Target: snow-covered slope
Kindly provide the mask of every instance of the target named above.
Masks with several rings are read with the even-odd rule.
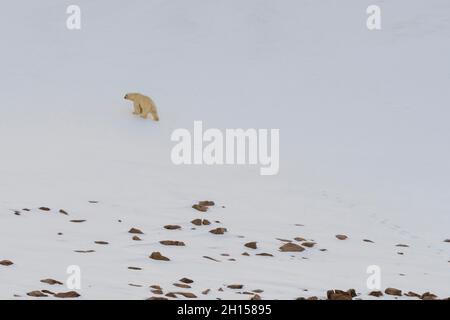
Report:
[[[366,9],[373,1],[236,0],[222,1],[191,0],[77,1],[82,11],[82,30],[69,32],[66,27],[66,8],[72,2],[44,0],[38,2],[16,1],[1,5],[0,32],[3,45],[0,54],[0,150],[0,260],[10,260],[15,264],[0,267],[0,298],[30,298],[25,294],[34,290],[69,291],[65,286],[50,286],[39,281],[49,277],[65,283],[67,266],[78,265],[81,269],[81,299],[144,299],[152,296],[149,285],[160,285],[164,292],[189,291],[201,298],[249,299],[238,292],[261,289],[263,299],[292,299],[298,297],[325,296],[328,289],[356,289],[361,298],[369,298],[367,266],[380,266],[382,288],[391,287],[419,292],[431,291],[441,297],[450,296],[450,244],[443,241],[450,237],[448,124],[450,31],[449,4],[447,0],[378,2],[382,9],[382,30],[369,32],[366,27]],[[194,120],[201,120],[209,128],[280,128],[280,173],[275,176],[259,176],[259,166],[174,166],[170,159],[172,131],[178,128],[192,129]],[[123,94],[134,90],[152,96],[159,107],[161,122],[157,123],[135,117]],[[279,247],[296,236],[315,241],[316,245],[300,253],[279,252]],[[217,204],[205,214],[190,208],[198,200],[214,200]],[[177,288],[172,285],[185,276],[193,280],[192,288]],[[185,247],[162,246],[160,240],[183,240]],[[155,250],[172,259],[167,262],[148,259]],[[208,219],[213,225],[195,227],[190,221],[197,218]],[[141,241],[133,241],[129,228],[142,229]],[[219,227],[228,228],[224,235],[212,235],[209,230]],[[243,245],[250,241],[259,242],[256,251]],[[230,284],[244,284],[242,291],[226,288]],[[181,230],[164,230],[169,223],[181,226]],[[337,233],[348,235],[347,241],[334,238]],[[58,213],[59,208],[68,211],[68,216]],[[49,212],[37,209],[42,206],[53,209]],[[79,253],[75,250],[96,250],[90,253]],[[255,255],[269,252],[273,257]]]

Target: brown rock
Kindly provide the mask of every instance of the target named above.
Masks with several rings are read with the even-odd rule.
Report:
[[[68,214],[65,210],[61,209],[60,208],[59,213],[66,215],[68,215]]]
[[[353,296],[352,295],[353,292],[349,290],[350,291],[336,290],[328,290],[327,293],[327,299],[330,300],[352,300]]]
[[[445,241],[443,242],[450,243],[450,239],[445,239],[447,240],[443,240]]]
[[[269,253],[259,253],[255,255],[260,256],[273,257],[273,255]]]
[[[242,255],[245,256],[250,256],[249,253],[245,252],[243,252]]]
[[[164,256],[159,252],[153,252],[150,256],[151,259],[163,261],[170,261],[170,259]]]
[[[400,296],[402,295],[402,291],[398,289],[394,288],[388,288],[385,290],[385,294],[396,296]]]
[[[373,291],[369,293],[370,296],[379,297],[383,296],[383,293],[380,291]]]
[[[152,285],[149,287],[157,290],[162,290],[161,286],[157,285]]]
[[[167,297],[173,298],[177,298],[177,297],[174,293],[170,292],[165,295]]]
[[[277,238],[275,239],[283,242],[288,242],[288,243],[292,242],[292,240],[280,238]]]
[[[302,237],[295,237],[294,240],[300,242],[306,241],[306,239]]]
[[[186,284],[192,284],[194,281],[192,279],[186,278],[185,277],[181,279],[178,281]]]
[[[364,242],[373,243],[375,243],[371,240],[367,239],[363,239]]]
[[[50,211],[51,209],[47,207],[40,207],[39,210],[46,211]]]
[[[198,211],[203,212],[207,212],[208,208],[207,206],[203,206],[198,204],[195,204],[191,207],[197,210]]]
[[[262,293],[265,291],[260,289],[254,289],[256,290],[252,290],[252,292],[257,293]]]
[[[310,297],[309,297],[305,300],[312,300],[310,301],[314,300],[318,300],[318,297],[316,296],[312,296]]]
[[[425,292],[427,293],[422,294],[421,299],[424,300],[436,300],[438,297],[436,295],[429,292]]]
[[[403,244],[397,244],[396,247],[409,247],[409,245]]]
[[[54,297],[59,298],[74,298],[81,297],[79,296],[81,295],[74,291],[71,291],[67,292],[63,292],[55,294]]]
[[[336,234],[336,238],[340,240],[345,240],[349,238],[345,235],[338,234],[337,236]]]
[[[45,283],[51,285],[63,285],[63,283],[59,281],[52,279],[42,279],[44,280],[40,280],[40,282]]]
[[[141,238],[137,236],[134,236],[133,235],[132,240],[137,241],[141,241],[142,239]]]
[[[96,244],[103,245],[108,245],[109,243],[105,241],[95,241]]]
[[[170,246],[185,246],[185,243],[181,241],[165,240],[161,241],[160,240],[160,244]]]
[[[249,300],[262,300],[261,296],[257,294],[256,294]]]
[[[421,295],[411,291],[408,291],[410,292],[403,294],[406,296],[410,297],[414,297],[421,298]]]
[[[37,291],[32,291],[27,293],[28,296],[35,297],[47,297],[49,296],[40,291],[36,290]]]
[[[143,232],[139,229],[135,228],[131,228],[128,232],[128,233],[135,234],[143,234]]]
[[[197,226],[201,226],[202,224],[202,219],[195,219],[191,221],[191,223]]]
[[[303,242],[301,245],[305,247],[311,248],[315,246],[314,245],[317,243],[311,242]]]
[[[151,297],[146,300],[169,300],[167,298],[163,297]]]
[[[202,224],[205,225],[210,225],[211,223],[209,220],[205,219],[203,219]]]
[[[203,256],[203,258],[217,262],[221,262],[220,261],[211,257],[207,256]]]
[[[157,294],[162,295],[163,293],[164,292],[160,289],[154,289],[150,291],[154,294]]]
[[[190,298],[191,299],[196,298],[198,297],[194,294],[189,292],[175,292],[171,293],[174,294],[176,298],[176,295],[180,295],[186,298]]]
[[[255,249],[257,249],[257,242],[249,242],[244,245],[244,246],[248,248]]]
[[[296,244],[292,243],[287,243],[285,244],[278,249],[282,252],[301,252],[305,250],[304,248]]]
[[[190,288],[192,287],[186,284],[173,283],[175,284],[172,284],[176,287],[183,288]]]
[[[142,270],[142,268],[136,267],[130,267],[132,266],[128,267],[128,269],[137,271]]]
[[[198,205],[199,204],[201,206],[215,206],[215,202],[214,201],[210,201],[206,200],[208,201],[199,201]]]
[[[96,251],[94,250],[74,250],[74,252],[79,253],[93,253]]]
[[[75,223],[82,223],[86,221],[87,220],[70,220],[70,222]]]
[[[239,284],[233,284],[226,286],[230,289],[242,289],[243,287],[243,285]]]
[[[168,225],[164,226],[165,229],[170,230],[174,230],[181,229],[181,226],[177,225]]]
[[[227,233],[227,229],[225,228],[215,228],[217,229],[210,230],[210,234],[211,233],[218,235],[223,235],[226,231]]]
[[[0,263],[0,265],[5,266],[9,266],[14,264],[12,261],[8,260],[1,260]]]
[[[44,290],[46,289],[40,291],[45,294],[54,295],[55,293],[49,290]]]
[[[207,289],[203,291],[202,292],[203,295],[207,295],[211,290],[209,289]]]

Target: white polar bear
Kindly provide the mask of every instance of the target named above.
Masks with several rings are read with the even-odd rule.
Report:
[[[133,101],[134,105],[134,109],[133,114],[139,115],[143,118],[146,119],[149,113],[152,115],[152,119],[155,121],[159,121],[159,117],[157,111],[156,105],[155,104],[151,98],[141,94],[137,93],[129,93],[125,95],[124,99],[128,100]]]

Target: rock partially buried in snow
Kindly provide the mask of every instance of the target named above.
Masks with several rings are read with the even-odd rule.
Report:
[[[68,214],[65,210],[61,209],[60,208],[59,213],[66,215],[68,215]]]
[[[173,286],[185,289],[191,288],[191,286],[186,284],[184,284],[174,283]]]
[[[217,235],[222,235],[227,232],[227,229],[225,228],[218,228],[214,229],[209,231],[209,232]]]
[[[427,293],[422,294],[421,299],[424,300],[436,300],[438,298],[437,295],[433,294],[429,292],[425,292]]]
[[[8,260],[1,260],[0,263],[0,265],[5,266],[9,266],[14,264],[12,261]]]
[[[198,211],[203,212],[207,212],[208,208],[209,207],[197,204],[194,204],[192,207],[192,208],[197,210]]]
[[[311,248],[315,246],[316,243],[312,242],[303,242],[301,245],[305,247]]]
[[[47,207],[40,207],[39,210],[44,211],[51,211],[51,209]]]
[[[161,241],[160,240],[160,244],[170,246],[185,246],[185,243],[181,241],[165,240]]]
[[[369,293],[370,296],[379,297],[383,296],[383,293],[380,291],[373,291]]]
[[[181,226],[177,225],[168,225],[164,226],[165,229],[170,230],[176,230],[181,229]]]
[[[355,297],[356,297],[356,293],[354,289],[350,289],[346,291],[340,290],[328,290],[327,293],[327,299],[330,300],[352,300],[354,296]]]
[[[177,295],[180,295],[186,298],[193,299],[198,297],[194,294],[189,292],[171,292],[165,295],[168,297],[177,298]]]
[[[159,252],[153,252],[150,256],[151,259],[155,260],[166,261],[170,261],[170,259],[164,256]]]
[[[285,244],[278,249],[282,252],[301,252],[305,250],[304,248],[299,245],[292,243],[287,243]]]
[[[255,249],[257,249],[257,242],[249,242],[244,245],[244,246],[248,248]]]
[[[141,241],[142,239],[141,238],[137,236],[134,236],[133,235],[132,240],[137,241]]]
[[[228,285],[227,288],[232,289],[242,289],[244,286],[241,284],[230,284],[232,285]]]
[[[70,220],[70,222],[75,223],[82,223],[86,221],[87,220]]]
[[[259,253],[255,255],[259,256],[272,257],[273,257],[273,255],[269,253]],[[302,249],[304,250],[303,247]]]
[[[385,290],[385,294],[396,296],[400,296],[402,295],[402,291],[398,289],[394,288],[388,288]]]
[[[443,242],[450,243],[450,239],[445,239],[447,240],[443,240],[445,241]]]
[[[54,297],[59,298],[76,298],[80,297],[80,294],[75,291],[70,291],[68,292],[63,292],[55,294]]]
[[[27,293],[28,296],[35,297],[48,297],[48,295],[43,293],[43,292],[36,290],[37,291],[32,291]]]
[[[135,234],[143,234],[143,232],[139,229],[135,228],[131,228],[128,232],[128,233]]]
[[[215,202],[213,201],[205,200],[207,201],[199,201],[199,203],[198,204],[202,206],[215,206]]]
[[[185,277],[181,279],[178,281],[186,284],[192,284],[194,281],[192,279],[186,278]]]
[[[95,244],[104,245],[108,245],[109,243],[105,241],[95,241]]]
[[[339,234],[335,236],[336,238],[340,240],[345,240],[349,238],[345,235]]]
[[[63,285],[63,283],[59,281],[52,279],[42,279],[44,280],[40,280],[40,282],[45,283],[51,285]]]

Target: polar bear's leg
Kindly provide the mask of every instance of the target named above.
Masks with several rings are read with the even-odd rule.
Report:
[[[139,104],[140,103],[134,102],[134,110],[133,114],[138,115],[142,113],[142,109]]]

